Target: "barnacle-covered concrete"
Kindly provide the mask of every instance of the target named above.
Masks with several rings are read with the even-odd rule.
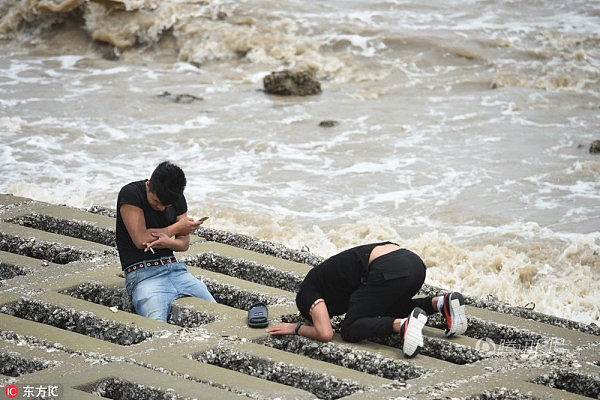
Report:
[[[423,399],[446,398],[471,399],[569,399],[600,398],[600,328],[508,305],[495,299],[466,297],[470,328],[460,337],[448,339],[443,336],[443,320],[433,315],[425,328],[425,345],[420,355],[410,360],[402,357],[402,338],[395,336],[353,344],[344,342],[337,332],[332,343],[323,343],[296,336],[271,337],[262,329],[252,329],[246,326],[247,308],[258,300],[268,305],[270,323],[301,320],[294,303],[295,292],[306,273],[323,258],[302,249],[298,250],[243,235],[203,228],[194,236],[189,250],[178,258],[187,261],[189,271],[204,281],[217,300],[217,305],[190,297],[175,301],[167,324],[137,316],[126,293],[114,241],[114,210],[97,207],[83,210],[7,195],[0,195],[0,395],[10,384],[19,388],[56,387],[53,398],[76,399],[197,399],[241,398],[264,399]],[[426,285],[419,295],[437,294],[445,290]],[[339,333],[340,317],[333,318],[334,329]]]

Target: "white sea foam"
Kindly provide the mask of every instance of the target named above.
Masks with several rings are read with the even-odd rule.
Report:
[[[25,121],[18,117],[1,117],[0,120],[0,130],[4,131],[8,131],[14,133],[20,131],[22,126]]]

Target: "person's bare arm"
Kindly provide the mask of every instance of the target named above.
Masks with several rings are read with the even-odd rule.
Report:
[[[185,235],[175,235],[174,237],[170,237],[166,234],[162,232],[151,232],[151,234],[154,238],[154,241],[145,243],[146,248],[145,251],[148,251],[153,248],[167,248],[179,252],[185,251],[189,248],[190,238],[189,234]],[[186,212],[177,217],[177,221],[188,218]]]
[[[133,242],[138,249],[148,249],[147,244],[157,241],[162,234],[174,240],[180,240],[176,246],[178,248],[183,248],[187,239],[187,244],[184,250],[178,250],[174,248],[168,247],[175,251],[185,251],[189,245],[189,234],[196,230],[202,223],[202,221],[196,221],[189,217],[185,213],[177,217],[177,221],[173,224],[164,228],[146,228],[146,224],[143,210],[139,207],[127,204],[123,204],[120,208],[122,219]]]
[[[332,340],[333,336],[333,330],[325,302],[319,302],[314,308],[311,313],[313,325],[303,325],[298,329],[298,334],[313,339],[328,342]],[[296,323],[282,323],[266,329],[266,332],[272,335],[290,335],[295,334]]]

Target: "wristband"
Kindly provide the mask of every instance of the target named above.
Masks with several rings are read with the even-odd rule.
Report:
[[[299,335],[299,331],[300,327],[304,325],[304,323],[303,322],[299,322],[296,324],[295,331],[295,335]]]

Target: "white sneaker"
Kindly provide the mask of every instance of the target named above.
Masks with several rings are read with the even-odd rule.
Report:
[[[442,314],[445,318],[447,327],[445,331],[445,336],[450,337],[454,335],[462,335],[467,329],[468,324],[465,312],[465,304],[463,296],[457,292],[452,292],[445,295]]]
[[[417,307],[411,313],[405,322],[403,336],[404,341],[403,346],[403,352],[407,357],[411,358],[418,354],[423,345],[423,339],[422,330],[428,318],[426,314],[422,309]]]

